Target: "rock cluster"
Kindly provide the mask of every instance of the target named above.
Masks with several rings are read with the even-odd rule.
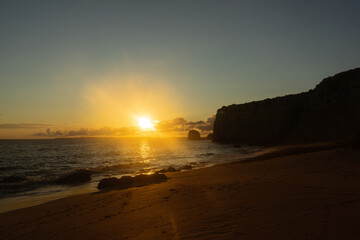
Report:
[[[58,184],[70,185],[71,184],[76,184],[90,181],[92,172],[90,170],[86,169],[80,169],[69,173],[56,179],[55,182]]]
[[[167,177],[163,174],[155,173],[157,174],[147,175],[138,175],[134,177],[128,176],[124,176],[120,178],[113,177],[109,178],[102,179],[99,183],[98,185],[98,189],[119,189],[132,187],[137,186],[149,185],[150,184],[162,182],[167,180]]]
[[[178,171],[178,170],[171,166],[170,166],[166,169],[162,169],[156,172],[159,173],[174,172]]]

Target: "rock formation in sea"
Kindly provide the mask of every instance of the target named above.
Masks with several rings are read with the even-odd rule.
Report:
[[[216,119],[214,125],[213,141],[222,142],[232,142],[256,145],[269,145],[295,143],[307,143],[325,141],[347,140],[351,141],[355,140],[360,133],[360,68],[340,73],[325,79],[312,90],[302,93],[236,105],[224,106],[217,111]]]
[[[58,178],[54,181],[58,184],[61,184],[68,185],[81,183],[90,181],[92,172],[90,170],[86,169],[79,169],[65,175]]]
[[[201,140],[201,137],[199,132],[195,130],[190,130],[188,133],[188,140]]]

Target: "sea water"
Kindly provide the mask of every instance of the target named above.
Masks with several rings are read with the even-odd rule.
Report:
[[[178,169],[184,166],[193,166],[191,168],[204,167],[235,160],[230,156],[236,156],[236,159],[241,159],[260,151],[261,147],[235,147],[230,144],[217,144],[208,140],[190,141],[185,138],[69,138],[65,139],[0,140],[0,197],[1,211],[15,209],[14,202],[18,204],[25,200],[31,202],[31,198],[35,199],[50,200],[80,192],[97,191],[96,187],[98,182],[103,178],[110,177],[120,177],[124,175],[148,174],[171,166]],[[84,183],[77,183],[62,185],[58,183],[57,179],[80,169],[86,169],[91,171],[91,181]]]

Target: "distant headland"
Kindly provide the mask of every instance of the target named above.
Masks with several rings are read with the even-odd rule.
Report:
[[[348,71],[339,73],[331,77],[326,78],[313,89],[307,92],[247,103],[222,107],[217,112],[216,119],[214,125],[213,141],[220,142],[234,142],[253,145],[270,145],[283,144],[306,143],[325,141],[335,141],[339,140],[352,141],[360,138],[360,68],[356,68]]]

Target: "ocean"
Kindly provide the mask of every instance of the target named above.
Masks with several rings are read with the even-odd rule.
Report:
[[[222,144],[214,143],[208,140],[196,141],[190,141],[185,138],[66,138],[60,139],[0,140],[0,212],[37,204],[43,202],[79,193],[97,191],[97,184],[102,178],[111,177],[120,177],[126,175],[149,174],[171,166],[177,169],[187,166],[194,168],[206,167],[221,163],[233,161],[235,156],[239,159],[248,157],[261,151],[261,147],[235,146],[228,144]],[[59,179],[81,170],[91,171],[91,180],[84,183],[59,183]]]

